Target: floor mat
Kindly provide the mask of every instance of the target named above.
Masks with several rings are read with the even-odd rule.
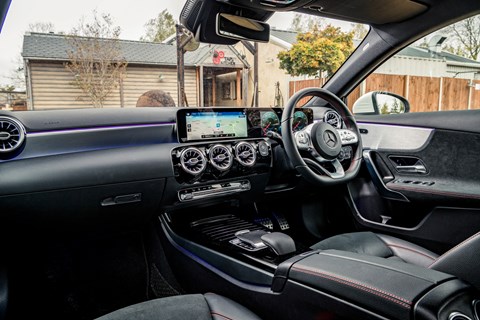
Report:
[[[156,265],[152,263],[150,270],[150,287],[155,297],[155,298],[159,298],[171,296],[180,294],[180,292],[175,289],[164,277],[158,269]]]
[[[90,319],[128,305],[148,299],[148,278],[147,265],[141,233],[132,233],[108,239],[96,239],[75,244],[73,250],[73,265],[71,277],[71,292],[68,304],[84,318]]]
[[[36,275],[25,275],[33,278],[33,282],[23,278],[19,294],[27,295],[32,286],[41,293],[34,298],[36,310],[20,309],[16,315],[24,317],[29,315],[46,316],[50,319],[71,319],[75,320],[92,319],[125,306],[144,301],[148,299],[148,274],[146,257],[141,232],[134,232],[125,234],[111,235],[107,237],[98,236],[92,237],[84,237],[80,240],[65,240],[42,247],[37,254],[42,259],[29,267],[36,267]]]
[[[38,238],[36,242],[31,238],[21,243],[12,243],[9,258],[9,292],[9,319],[23,319],[45,317],[51,320],[63,319],[80,320],[93,319],[126,306],[152,299],[181,294],[183,291],[174,278],[160,242],[153,229],[133,232],[101,234],[51,237],[47,240]]]

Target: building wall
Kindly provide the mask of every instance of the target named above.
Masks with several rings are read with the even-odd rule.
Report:
[[[78,108],[92,108],[93,106],[87,97],[76,87],[72,84],[74,79],[72,74],[66,70],[62,62],[30,62],[33,103],[33,110],[61,109]],[[152,67],[128,66],[126,78],[124,80],[124,97],[125,107],[130,108],[135,107],[138,99],[145,92],[151,90],[160,89],[170,93],[177,104],[177,77],[176,68],[168,67]],[[196,72],[194,68],[189,68],[185,70],[185,84],[188,100],[190,105],[197,105],[197,97]],[[116,88],[108,98],[104,105],[105,108],[116,108],[120,107],[120,97],[119,88]]]
[[[447,73],[447,65],[445,61],[438,59],[430,59],[401,56],[394,56],[381,65],[374,73],[383,74],[405,75],[418,76],[441,77],[449,76]]]
[[[287,102],[288,98],[289,85],[290,77],[284,70],[280,69],[280,62],[277,57],[278,53],[284,50],[283,48],[272,43],[258,43],[259,53],[259,107],[273,107],[275,100],[275,84],[278,80],[280,84],[280,89],[283,96],[284,104]],[[244,54],[251,68],[249,74],[248,98],[246,102],[247,106],[251,106],[254,89],[254,85],[253,80],[254,74],[253,70],[254,62],[253,56],[241,43],[236,46],[238,51]]]

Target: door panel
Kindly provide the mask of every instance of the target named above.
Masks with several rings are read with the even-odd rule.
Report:
[[[421,244],[436,252],[440,253],[480,230],[480,170],[478,170],[480,155],[480,134],[473,131],[471,126],[464,127],[463,123],[471,123],[471,118],[479,113],[458,112],[447,113],[431,113],[428,118],[421,114],[386,116],[362,117],[359,126],[365,146],[364,153],[364,168],[358,179],[349,184],[350,202],[359,223],[365,227],[400,236]],[[445,114],[449,114],[450,119],[445,130]],[[451,126],[456,122],[456,127]]]

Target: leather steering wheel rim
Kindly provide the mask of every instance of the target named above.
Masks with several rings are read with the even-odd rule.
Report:
[[[281,123],[282,123],[282,136],[286,153],[295,169],[308,181],[313,184],[324,186],[348,182],[356,176],[360,169],[362,154],[362,144],[360,134],[355,119],[346,105],[335,95],[326,89],[313,87],[301,90],[291,97],[283,111]],[[312,96],[320,98],[328,102],[332,108],[340,114],[348,130],[352,131],[357,134],[358,140],[355,151],[352,156],[350,164],[343,177],[334,179],[317,173],[308,166],[306,162],[314,166],[319,165],[316,161],[302,158],[295,142],[294,134],[291,129],[295,107],[300,100],[307,96]]]

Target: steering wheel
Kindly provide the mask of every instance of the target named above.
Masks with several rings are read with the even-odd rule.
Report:
[[[294,167],[307,181],[317,185],[330,185],[347,182],[355,177],[360,169],[362,154],[362,146],[360,134],[354,118],[345,104],[335,95],[329,91],[321,88],[306,88],[293,95],[284,109],[282,116],[282,136],[286,153]],[[299,131],[292,132],[293,115],[298,101],[307,96],[319,97],[329,103],[333,109],[340,114],[347,129],[337,129],[325,122],[321,121],[311,124]],[[350,144],[354,150],[349,167],[345,171],[338,158],[342,147]],[[308,157],[302,157],[301,150]]]

